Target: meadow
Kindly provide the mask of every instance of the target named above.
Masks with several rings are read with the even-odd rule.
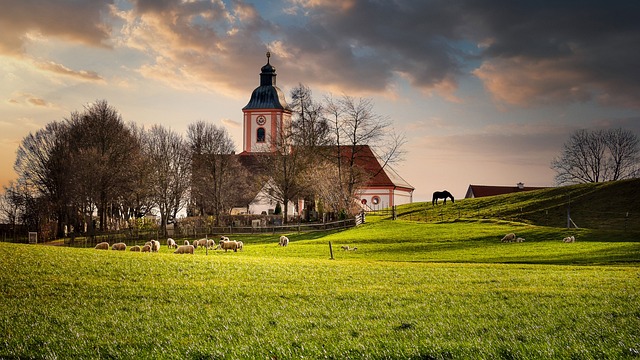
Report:
[[[369,217],[364,225],[342,232],[291,234],[289,247],[279,247],[275,235],[250,235],[234,237],[245,242],[244,252],[197,251],[195,255],[176,255],[164,245],[159,253],[136,253],[50,246],[0,243],[0,358],[75,359],[130,358],[149,359],[465,359],[612,359],[640,357],[640,244],[637,233],[552,228],[497,220],[468,220],[434,224]],[[511,230],[528,239],[523,243],[500,243],[500,237]],[[578,242],[566,244],[560,240],[571,231]],[[342,251],[341,245],[357,246],[357,251]],[[330,260],[329,241],[332,245],[334,258]]]

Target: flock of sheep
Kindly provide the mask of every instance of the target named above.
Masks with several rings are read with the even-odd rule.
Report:
[[[515,236],[515,233],[509,233],[504,236],[501,241],[504,242],[524,242],[525,240],[524,238]],[[573,236],[568,236],[563,239],[563,242],[567,243],[571,243],[575,242],[575,237]]]
[[[177,245],[174,239],[168,238],[166,242],[168,249],[175,249],[174,254],[194,254],[194,250],[198,249],[217,250],[225,250],[225,252],[232,249],[235,253],[239,250],[243,250],[244,246],[242,241],[231,240],[225,236],[221,236],[219,243],[216,244],[215,240],[206,238],[197,240],[194,240],[192,244],[187,240],[184,241],[184,245]],[[160,249],[160,242],[156,240],[152,240],[147,242],[146,242],[144,246],[134,246],[130,247],[130,251],[137,252],[158,252]],[[127,245],[122,242],[112,244],[110,249],[115,250],[124,251],[127,249]],[[95,246],[95,249],[102,250],[108,250],[110,246],[108,242],[101,242]],[[280,239],[279,245],[284,246],[288,245],[289,239],[285,236],[281,236]],[[286,238],[286,242],[282,240]]]

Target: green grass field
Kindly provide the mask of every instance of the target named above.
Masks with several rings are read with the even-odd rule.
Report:
[[[291,234],[289,247],[277,247],[277,235],[235,236],[246,243],[243,252],[199,251],[194,255],[175,255],[164,246],[159,253],[136,253],[35,245],[0,244],[0,358],[89,359],[99,358],[174,359],[454,359],[463,358],[486,359],[612,359],[640,357],[640,242],[637,233],[550,228],[496,220],[469,220],[435,224],[369,217],[367,223],[351,230],[331,233]],[[500,243],[501,236],[512,231],[526,239],[525,243]],[[566,245],[560,239],[571,233],[578,241]],[[358,251],[341,251],[340,245],[356,246]],[[329,241],[333,246],[334,260],[330,260]]]

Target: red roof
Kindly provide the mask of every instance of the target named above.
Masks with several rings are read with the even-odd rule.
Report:
[[[363,169],[371,178],[366,183],[366,187],[385,187],[404,188],[408,190],[414,190],[414,188],[407,182],[394,170],[388,164],[383,168],[379,159],[369,145],[359,145],[354,148],[349,146],[340,146],[340,155],[343,162],[347,162],[351,157],[352,151],[355,152],[355,165],[359,168]]]
[[[498,186],[476,185],[470,185],[464,198],[474,198],[492,196],[513,193],[536,190],[543,189],[548,187],[524,187],[524,185],[520,186]]]

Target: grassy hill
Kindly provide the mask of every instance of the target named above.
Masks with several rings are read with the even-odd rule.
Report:
[[[617,226],[592,214],[638,212],[637,181],[575,186],[485,199],[462,200],[436,209],[425,203],[399,207],[400,220],[369,215],[365,224],[343,231],[287,234],[292,242],[286,247],[277,246],[278,234],[232,235],[246,244],[241,253],[197,250],[194,255],[176,255],[164,245],[157,254],[52,246],[0,243],[0,359],[103,359],[320,359],[615,359],[640,357],[640,310],[640,241],[637,230],[617,230]],[[601,228],[566,229],[562,220],[557,227],[538,225],[553,215],[567,219],[562,209],[570,193],[575,223],[597,222]],[[500,238],[509,231],[528,239],[522,243],[501,243]],[[569,234],[577,236],[576,243],[563,243],[560,239]],[[342,251],[340,246],[358,247],[357,251]],[[330,260],[329,241],[333,248],[334,258]]]
[[[399,206],[397,210],[400,219],[431,222],[451,221],[457,219],[498,219],[522,222],[544,226],[567,227],[567,213],[569,209],[572,220],[579,228],[640,231],[640,178],[613,182],[574,185],[505,195],[471,199],[459,199],[453,204],[439,205],[435,207],[430,203],[416,203]]]

